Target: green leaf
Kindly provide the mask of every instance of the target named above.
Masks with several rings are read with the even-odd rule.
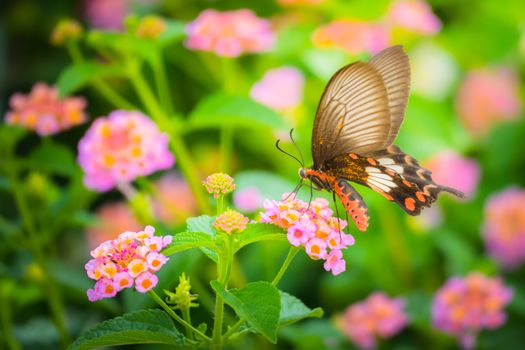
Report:
[[[212,224],[215,218],[207,215],[200,215],[202,216],[188,218],[186,222],[187,224],[187,232],[202,232],[207,234],[213,238],[217,235],[214,226],[213,228]]]
[[[105,65],[94,61],[90,61],[73,65],[72,65],[63,70],[58,78],[56,85],[57,85],[60,95],[65,96],[74,92],[96,79],[102,78],[119,76],[123,75],[122,66],[113,64],[109,65]]]
[[[318,318],[322,317],[324,312],[321,308],[310,309],[299,299],[285,292],[279,291],[281,300],[281,310],[280,315],[279,326],[282,327],[292,324],[306,318]]]
[[[191,113],[187,125],[187,129],[215,128],[226,124],[232,126],[252,128],[264,126],[276,129],[289,129],[288,125],[280,115],[271,109],[258,103],[247,97],[241,96],[233,96],[222,93],[218,93],[209,96],[200,101],[200,102]]]
[[[279,325],[279,316],[281,308],[280,298],[278,290],[268,282],[261,281],[249,283],[244,287],[240,289],[233,289],[226,291],[222,285],[217,281],[212,281],[211,285],[215,292],[222,297],[227,304],[233,308],[241,319],[245,319],[250,325],[255,330],[266,337],[271,343],[276,343],[277,339],[277,329]]]
[[[182,334],[177,330],[172,321],[167,314],[159,310],[140,310],[103,322],[90,329],[77,339],[74,343],[69,346],[68,350],[74,350],[91,349],[99,347],[132,344],[166,344],[180,346],[184,344]]]
[[[286,241],[287,239],[284,230],[275,225],[267,223],[254,223],[248,225],[247,229],[237,236],[239,240],[238,240],[237,244],[236,251],[249,244],[261,241],[273,240]]]
[[[71,175],[80,170],[76,164],[73,154],[69,148],[61,144],[48,140],[50,142],[44,142],[31,153],[27,160],[22,161],[26,166],[62,175]]]
[[[173,236],[172,242],[167,248],[163,250],[163,254],[167,255],[171,255],[182,251],[194,248],[209,247],[213,247],[214,245],[213,241],[209,234],[202,232],[182,232]]]
[[[215,218],[207,215],[202,215],[198,217],[187,218],[187,232],[199,232],[204,233],[208,235],[213,239],[215,238],[216,234],[215,228],[212,225]],[[209,248],[205,247],[200,247],[201,251],[208,257],[216,263],[218,259],[217,253],[213,250]]]
[[[169,19],[164,19],[166,26],[166,30],[156,39],[162,47],[181,41],[186,35],[186,27],[185,23],[180,21]]]

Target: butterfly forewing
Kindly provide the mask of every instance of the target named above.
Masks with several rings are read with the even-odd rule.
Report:
[[[381,52],[373,57],[369,62],[378,72],[381,76],[385,85],[387,91],[388,103],[390,114],[391,125],[388,137],[383,147],[384,149],[391,144],[396,137],[403,120],[408,99],[410,82],[410,69],[408,57],[401,46],[394,46]]]
[[[323,94],[317,111],[312,138],[312,151],[314,162],[314,167],[321,167],[325,161],[343,153],[352,152],[365,152],[380,149],[387,139],[390,128],[390,118],[388,107],[387,91],[382,79],[377,70],[367,63],[357,62],[340,69],[329,82]]]

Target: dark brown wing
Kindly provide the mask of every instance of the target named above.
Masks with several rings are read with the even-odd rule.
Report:
[[[393,47],[385,50],[372,58],[371,63],[357,62],[344,67],[337,72],[330,80],[322,96],[317,110],[312,137],[312,152],[315,168],[320,168],[325,161],[343,153],[353,153],[364,154],[384,148],[388,144],[389,140],[394,138],[402,121],[408,93],[408,82],[409,78],[408,61],[400,47]],[[393,118],[389,108],[394,108]],[[396,59],[402,60],[399,64]]]
[[[383,79],[387,90],[389,110],[390,110],[391,126],[389,133],[388,138],[383,146],[385,148],[394,142],[403,120],[408,99],[410,82],[410,69],[408,57],[401,46],[397,45],[384,50],[373,57],[369,62],[379,73]]]

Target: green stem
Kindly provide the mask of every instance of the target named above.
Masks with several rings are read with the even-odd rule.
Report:
[[[274,286],[277,286],[296,254],[299,252],[299,248],[292,246],[289,251],[281,267],[271,284]]]
[[[229,125],[225,124],[221,126],[220,141],[220,167],[222,172],[227,173],[231,170],[232,154],[233,148],[233,144],[234,128]]]
[[[156,85],[157,90],[162,107],[163,105],[167,110],[169,115],[171,116],[175,115],[175,112],[171,97],[169,85],[166,76],[167,76],[165,68],[164,63],[160,49],[157,47],[155,50],[155,54],[152,63],[152,67],[155,79]]]
[[[225,248],[223,254],[219,254],[219,262],[217,265],[218,275],[218,279],[221,285],[226,289],[228,284],[231,269],[231,265],[233,257],[233,253],[231,245],[231,236],[225,234]],[[212,349],[221,349],[222,345],[222,332],[223,324],[224,302],[223,298],[216,293],[215,315],[212,338]]]
[[[107,99],[109,103],[116,107],[124,109],[132,110],[137,108],[104,82],[102,79],[96,78],[91,81],[91,83],[95,88],[103,97]],[[69,54],[74,64],[79,64],[85,61],[77,42],[69,42],[66,47]]]
[[[187,308],[181,309],[182,314],[183,318],[187,323],[191,325],[191,318],[190,311],[189,307]],[[193,334],[191,330],[191,329],[186,327],[186,332],[187,338],[188,338],[193,340]]]
[[[177,163],[181,171],[193,193],[196,199],[202,213],[209,214],[211,210],[208,197],[204,191],[199,174],[192,161],[189,152],[186,147],[186,146],[182,141],[179,135],[171,134],[170,143],[177,158]]]
[[[191,325],[178,315],[176,314],[174,310],[169,307],[152,288],[149,292],[150,295],[154,300],[156,302],[175,320],[185,327],[186,329],[190,329],[192,332],[200,337],[204,340],[209,341],[212,339],[207,336],[199,330]]]
[[[2,306],[0,309],[0,315],[2,327],[3,332],[5,341],[7,345],[10,350],[19,350],[22,348],[13,334],[12,323],[12,315],[11,308],[10,291],[8,288],[8,284],[2,281],[2,285],[0,287],[0,303]]]
[[[225,342],[233,335],[242,324],[245,320],[244,318],[240,318],[235,324],[229,328],[227,332],[222,336],[222,341]]]
[[[216,202],[217,208],[217,217],[225,211],[224,204],[225,200],[224,195],[220,195],[217,199]]]
[[[43,286],[45,290],[45,294],[53,319],[61,338],[61,344],[64,349],[70,342],[70,337],[66,326],[65,317],[65,309],[55,282],[45,266],[46,259],[37,232],[32,215],[24,195],[21,190],[21,186],[17,178],[16,170],[11,167],[8,173],[9,178],[15,201],[24,226],[28,234],[31,246],[37,263],[43,272]]]
[[[170,144],[177,158],[177,163],[181,171],[189,185],[195,197],[202,213],[210,213],[210,208],[208,199],[204,192],[201,184],[199,180],[199,175],[191,159],[191,157],[185,145],[180,136],[172,126],[169,119],[156,100],[151,90],[140,73],[139,67],[132,65],[129,70],[130,79],[136,91],[154,120],[158,123],[159,127],[170,134]]]

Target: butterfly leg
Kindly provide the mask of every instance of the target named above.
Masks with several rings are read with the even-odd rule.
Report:
[[[364,201],[360,195],[345,179],[340,178],[338,179],[334,179],[331,184],[334,195],[338,196],[348,215],[349,214],[359,230],[364,231],[367,229],[369,220],[368,209]]]

